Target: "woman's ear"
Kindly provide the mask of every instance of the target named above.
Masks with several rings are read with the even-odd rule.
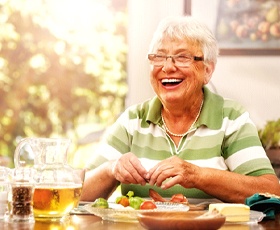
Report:
[[[204,83],[205,85],[208,84],[208,83],[210,80],[215,69],[215,63],[213,62],[209,62],[211,63],[206,63],[205,66],[205,72]]]

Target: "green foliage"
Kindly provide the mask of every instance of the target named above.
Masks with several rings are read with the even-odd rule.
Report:
[[[261,140],[262,144],[265,149],[276,148],[280,148],[280,117],[278,120],[272,121],[268,121],[264,127],[264,128],[259,130],[259,136]]]
[[[61,136],[71,138],[75,144],[88,133],[77,133],[78,126],[89,123],[106,126],[112,123],[116,117],[124,108],[124,100],[127,92],[126,75],[126,21],[125,0],[118,11],[113,10],[112,4],[116,1],[106,1],[94,0],[90,1],[92,8],[96,4],[104,4],[102,18],[98,18],[85,24],[75,28],[62,30],[62,27],[57,27],[60,21],[52,20],[47,2],[61,2],[63,1],[25,0],[20,1],[12,0],[8,0],[0,2],[0,95],[1,99],[0,106],[0,155],[13,157],[17,138],[29,136],[42,136],[46,137]],[[70,4],[74,1],[65,1]],[[61,8],[61,13],[66,10]]]

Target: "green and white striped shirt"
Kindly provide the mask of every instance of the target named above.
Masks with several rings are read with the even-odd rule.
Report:
[[[218,95],[213,93],[206,87],[204,87],[204,103],[199,117],[196,123],[190,129],[188,134],[182,138],[177,147],[164,130],[161,115],[162,105],[157,96],[141,104],[129,107],[118,119],[112,127],[107,132],[105,140],[101,145],[97,155],[95,155],[90,167],[94,168],[106,161],[119,158],[123,153],[132,152],[141,160],[143,166],[148,170],[160,161],[175,155],[189,162],[202,167],[209,167],[218,169],[232,171],[241,174],[255,176],[266,174],[274,174],[274,171],[268,159],[259,139],[256,127],[251,120],[247,111],[239,104],[231,100],[225,99]],[[156,187],[152,187],[162,195],[167,197],[180,192],[189,198],[212,198],[200,190],[194,189],[187,189],[177,185],[169,189],[163,190]],[[143,197],[148,197],[148,191],[151,186],[146,184],[145,186],[130,184],[131,185],[122,184],[122,193],[125,194],[129,191],[134,191],[135,195]]]

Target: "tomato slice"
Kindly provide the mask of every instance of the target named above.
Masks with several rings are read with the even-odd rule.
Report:
[[[171,197],[170,201],[173,202],[178,203],[187,202],[187,198],[182,194],[175,194]]]
[[[158,193],[154,190],[153,189],[149,189],[149,196],[156,202],[166,202],[168,201],[164,198]]]
[[[142,210],[146,209],[144,210],[151,209],[156,209],[157,207],[155,203],[152,201],[149,200],[142,202],[140,206],[140,209]]]

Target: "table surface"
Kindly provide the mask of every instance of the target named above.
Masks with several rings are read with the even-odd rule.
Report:
[[[100,218],[96,216],[89,214],[84,214],[82,215],[71,215],[69,221],[64,223],[46,222],[41,222],[37,221],[32,224],[27,224],[19,223],[21,224],[11,223],[7,223],[0,220],[0,229],[7,230],[17,229],[18,230],[54,230],[52,229],[59,230],[67,229],[76,230],[86,230],[90,229],[107,230],[113,229],[111,230],[145,230],[139,223],[131,223],[104,221]],[[259,230],[267,230],[265,229],[273,230],[280,229],[280,215],[278,215],[275,220],[264,220],[258,224],[248,225],[243,224],[233,225],[226,224],[220,229],[222,230],[226,229]]]

